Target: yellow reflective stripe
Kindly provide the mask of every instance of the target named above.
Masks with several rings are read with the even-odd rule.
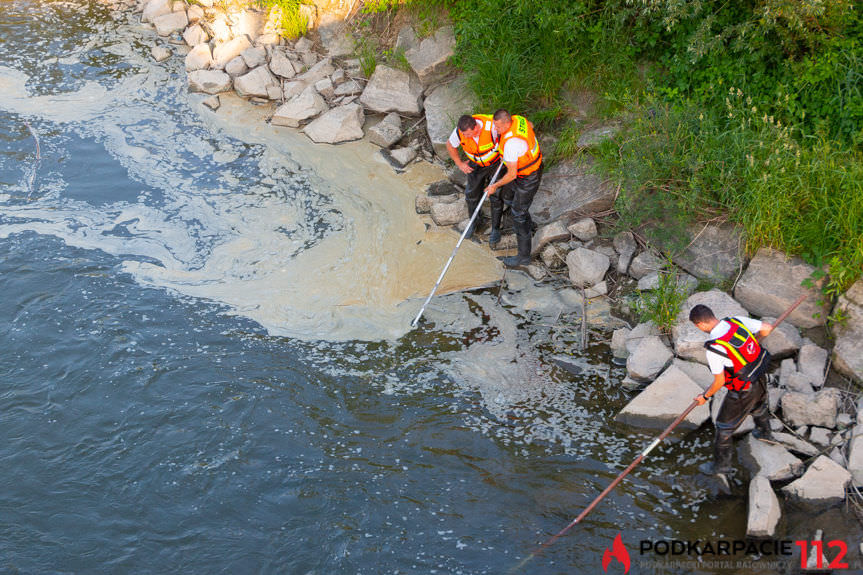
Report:
[[[720,345],[725,348],[737,358],[741,365],[747,365],[748,362],[741,356],[734,346],[729,343],[722,340],[715,340],[714,343]]]

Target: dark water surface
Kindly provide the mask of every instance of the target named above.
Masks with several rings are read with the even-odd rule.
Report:
[[[140,282],[126,263],[180,260],[199,266],[217,242],[217,220],[191,204],[228,201],[227,196],[190,196],[180,203],[170,190],[224,186],[229,173],[233,202],[246,181],[257,181],[261,148],[209,133],[186,103],[181,58],[164,70],[146,64],[150,32],[97,4],[6,1],[0,2],[0,62],[32,79],[26,87],[31,96],[71,93],[90,82],[109,89],[131,74],[163,75],[139,96],[153,117],[63,121],[53,113],[10,104],[0,108],[0,491],[0,573],[86,573],[503,574],[578,514],[654,436],[616,427],[612,418],[628,399],[615,388],[624,370],[610,366],[607,345],[598,342],[576,360],[584,371],[577,377],[551,365],[550,355],[575,349],[565,338],[552,341],[542,319],[497,308],[495,292],[448,296],[441,305],[474,317],[470,328],[429,326],[393,342],[312,342],[272,336],[238,310]],[[709,429],[660,448],[578,527],[521,570],[522,574],[601,573],[603,552],[620,532],[634,562],[629,573],[791,573],[752,556],[754,567],[671,566],[660,571],[639,563],[638,540],[742,538],[745,534],[746,490],[742,485],[731,498],[716,499],[692,470],[709,455]],[[548,385],[529,399],[498,408],[485,383],[468,385],[452,365],[471,361],[476,342],[497,342],[528,352],[525,386],[538,376]],[[861,531],[850,514],[837,509],[817,514],[791,509],[786,538],[808,538],[817,527],[855,547]],[[307,205],[315,234],[339,232],[338,222],[301,173],[285,172],[271,192]],[[207,153],[177,153],[143,164],[135,146],[167,147],[168,138],[188,139]],[[497,313],[520,327],[512,342],[494,323]],[[42,160],[36,167],[34,142],[25,120],[40,134]],[[138,59],[116,54],[121,39]],[[176,131],[158,136],[163,116]],[[230,156],[216,167],[209,156],[219,154]]]

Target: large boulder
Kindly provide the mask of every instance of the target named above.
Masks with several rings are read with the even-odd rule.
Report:
[[[834,388],[827,388],[813,394],[796,392],[786,392],[781,399],[781,405],[785,421],[793,427],[812,425],[832,429],[836,428],[836,422],[839,406],[840,395],[838,390]]]
[[[141,21],[145,23],[152,22],[155,18],[172,13],[173,0],[152,0],[145,5],[142,15]]]
[[[237,78],[234,83],[235,89],[240,96],[249,97],[255,96],[264,98],[268,97],[268,88],[273,86],[277,87],[281,84],[270,71],[266,65],[262,65]]]
[[[578,287],[589,287],[601,282],[607,270],[608,270],[610,263],[608,256],[595,251],[584,248],[577,248],[569,253],[566,258],[567,265],[569,270],[569,277],[573,284]]]
[[[825,324],[829,311],[828,304],[818,302],[824,299],[817,287],[823,279],[818,281],[813,288],[804,288],[801,284],[808,279],[816,269],[797,257],[788,257],[782,252],[768,248],[760,248],[752,260],[734,290],[734,296],[747,310],[759,316],[770,316],[777,317],[802,295],[807,294],[806,298],[785,320],[801,328],[809,328]]]
[[[629,376],[634,380],[645,383],[652,381],[673,359],[673,355],[659,336],[651,336],[641,340],[628,357],[626,365]]]
[[[187,72],[192,72],[198,70],[204,70],[209,68],[213,65],[213,61],[210,46],[204,42],[194,47],[186,56],[185,61],[185,65]]]
[[[323,99],[315,90],[313,86],[309,86],[300,94],[278,108],[273,115],[271,123],[278,126],[297,127],[304,121],[313,118],[328,109],[326,103]]]
[[[689,240],[686,248],[680,253],[673,256],[673,262],[697,278],[721,282],[736,277],[742,265],[742,251],[744,244],[741,238],[742,232],[740,227],[730,224],[717,225],[709,224],[705,226],[696,226],[689,229]]]
[[[437,30],[434,35],[424,39],[416,46],[405,51],[405,57],[422,84],[426,86],[440,81],[451,69],[449,61],[453,55],[456,42],[452,26],[444,26]]]
[[[806,503],[821,505],[830,505],[843,502],[845,498],[845,489],[851,481],[852,477],[848,471],[825,455],[821,455],[813,462],[803,476],[782,488],[782,491],[791,497]]]
[[[422,96],[423,88],[418,78],[412,73],[407,72],[384,65],[378,65],[375,70],[360,98],[360,102],[370,110],[383,113],[390,112],[396,112],[414,115],[418,114],[423,110]]]
[[[254,69],[267,64],[267,50],[263,47],[254,46],[245,50],[240,55],[249,69]]]
[[[461,115],[474,113],[475,101],[473,94],[468,88],[464,77],[460,77],[453,81],[436,87],[428,94],[424,103],[426,122],[426,128],[434,150],[438,157],[445,160],[449,158],[446,148],[446,143],[456,125],[458,119]]]
[[[836,342],[833,351],[833,365],[836,370],[859,381],[863,381],[863,278],[851,286],[849,290],[839,298],[836,308],[837,314],[846,317],[845,321],[833,326]]]
[[[252,41],[255,41],[262,32],[267,22],[267,14],[248,6],[247,8],[231,15],[233,21],[231,28],[235,37],[246,36]]]
[[[157,32],[161,36],[169,36],[185,29],[188,24],[188,19],[185,11],[180,11],[158,16],[152,20]]]
[[[773,537],[776,532],[776,528],[781,517],[781,507],[769,480],[762,475],[756,475],[750,483],[747,528],[747,537],[765,538]]]
[[[232,82],[231,77],[222,71],[218,70],[196,70],[188,74],[188,82],[189,90],[193,92],[201,92],[209,94],[215,94],[227,91],[231,88]]]
[[[781,445],[757,439],[750,434],[741,443],[739,449],[741,461],[753,476],[762,475],[771,481],[784,481],[798,476],[804,472],[804,465],[802,461],[790,453]]]
[[[766,337],[761,342],[771,355],[775,359],[787,358],[799,350],[803,342],[802,338],[799,333],[798,329],[788,322],[783,322]],[[763,317],[762,320],[773,325],[776,319],[775,317]]]
[[[221,69],[230,61],[234,58],[241,55],[242,52],[252,46],[249,40],[246,36],[239,36],[227,42],[217,45],[213,50],[213,57],[214,67]]]
[[[559,220],[567,225],[592,214],[610,209],[614,205],[615,189],[606,181],[597,176],[591,169],[593,159],[585,154],[572,159],[556,164],[545,171],[530,210],[533,220],[540,225]]]
[[[655,428],[664,428],[680,415],[692,402],[695,397],[704,390],[687,376],[683,371],[672,365],[642,392],[628,403],[616,417],[616,421],[635,426]],[[705,404],[694,408],[678,427],[692,429],[700,427],[709,417],[709,406]]]
[[[672,337],[676,354],[680,357],[706,364],[707,360],[704,344],[709,338],[708,334],[701,331],[689,321],[689,313],[692,307],[698,304],[707,305],[714,313],[717,318],[723,318],[729,316],[747,315],[746,311],[733,299],[725,293],[718,290],[713,290],[706,292],[699,292],[690,296],[681,307],[672,330]]]
[[[714,378],[710,372],[706,365],[695,362],[686,361],[678,358],[673,359],[673,365],[680,369],[685,373],[703,389],[706,390],[712,385]]]
[[[316,143],[328,143],[332,144],[361,139],[363,135],[364,112],[362,106],[356,103],[350,103],[345,105],[335,107],[323,114],[304,128],[304,132]]]

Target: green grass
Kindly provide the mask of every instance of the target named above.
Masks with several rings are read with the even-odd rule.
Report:
[[[663,333],[669,333],[676,322],[676,318],[683,304],[688,296],[684,287],[679,285],[679,276],[676,268],[669,260],[664,270],[659,273],[659,283],[657,289],[643,291],[639,293],[638,299],[634,302],[633,309],[641,322],[653,321]]]
[[[258,5],[266,9],[277,8],[281,11],[281,17],[280,26],[282,36],[289,39],[295,39],[305,35],[308,31],[308,19],[300,12],[300,6],[304,3],[300,0],[259,0]]]

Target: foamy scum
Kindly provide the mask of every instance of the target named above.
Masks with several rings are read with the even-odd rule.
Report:
[[[143,189],[137,200],[96,206],[64,196],[65,185],[59,172],[40,173],[29,203],[24,179],[0,198],[0,238],[26,231],[55,236],[72,246],[100,250],[123,258],[122,269],[142,284],[227,305],[228,312],[252,318],[273,334],[305,339],[348,340],[392,339],[404,334],[458,238],[452,231],[428,232],[413,211],[413,196],[441,174],[429,165],[418,165],[407,174],[396,175],[390,167],[374,160],[376,148],[364,142],[337,146],[319,146],[291,130],[268,126],[261,109],[224,94],[218,115],[199,106],[199,96],[186,94],[183,73],[151,64],[147,57],[125,47],[138,29],[122,25],[101,49],[121,56],[137,70],[110,86],[82,81],[73,92],[36,96],[25,86],[34,80],[15,68],[0,67],[0,108],[49,129],[58,128],[98,141]],[[462,247],[440,293],[491,283],[501,276],[499,265],[488,250],[467,241]]]

